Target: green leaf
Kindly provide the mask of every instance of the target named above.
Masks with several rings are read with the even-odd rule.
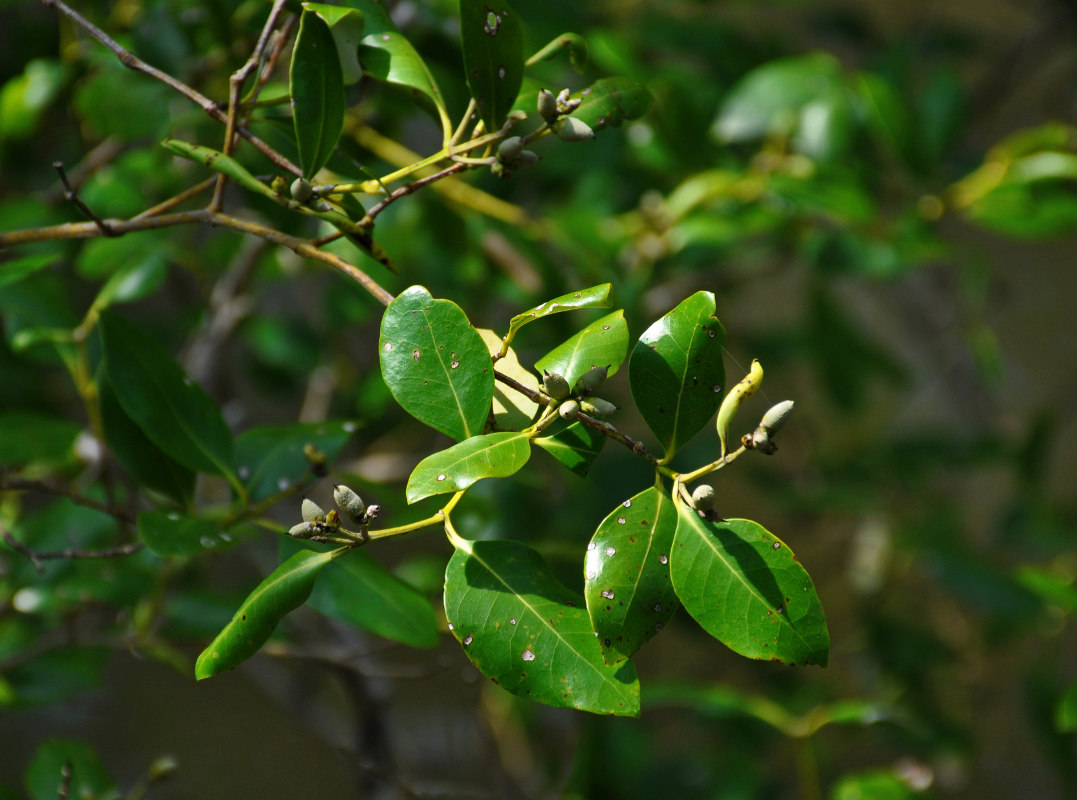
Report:
[[[93,309],[99,311],[113,304],[131,302],[141,299],[153,293],[162,283],[167,273],[167,266],[163,260],[147,259],[139,263],[128,265],[112,274],[98,293],[92,305]]]
[[[568,49],[570,64],[575,71],[582,74],[586,69],[588,62],[588,48],[586,39],[578,34],[567,32],[556,37],[529,58],[525,64],[528,66],[555,58],[563,51]]]
[[[446,570],[445,611],[453,633],[477,668],[512,693],[556,707],[570,707],[597,713],[633,716],[639,713],[639,684],[631,661],[613,667],[605,664],[582,599],[559,583],[538,554],[522,544],[505,540],[472,542],[456,539],[456,550]]]
[[[526,312],[516,315],[510,320],[509,329],[510,336],[514,336],[519,329],[532,321],[567,311],[585,308],[605,308],[610,305],[609,296],[611,284],[606,283],[579,291],[566,294],[545,302]]]
[[[75,441],[82,429],[75,421],[27,412],[0,413],[0,466],[10,467],[28,464],[32,462],[54,463],[72,460]]]
[[[327,566],[322,573],[309,598],[308,605],[325,615],[383,637],[417,648],[433,648],[440,640],[436,614],[430,600],[388,571],[368,552],[357,550]],[[300,542],[284,537],[281,543],[282,553],[290,553],[302,548]]]
[[[335,41],[328,25],[316,14],[305,10],[301,16],[299,30],[294,46],[289,75],[293,120],[300,161],[304,177],[310,178],[324,165],[333,151],[342,131],[345,103],[342,72]]]
[[[359,58],[366,73],[379,80],[411,89],[428,98],[433,104],[446,135],[451,134],[451,123],[448,117],[443,98],[433,75],[419,53],[395,25],[384,3],[374,0],[349,0],[350,4],[362,12],[365,24],[360,46]]]
[[[645,87],[631,79],[623,77],[611,77],[601,79],[572,96],[582,102],[570,116],[585,122],[596,132],[607,127],[618,127],[626,120],[634,120],[644,115],[653,103],[653,97]]]
[[[790,134],[800,123],[802,109],[810,103],[840,90],[843,80],[841,66],[833,56],[822,52],[808,55],[770,61],[748,73],[728,94],[712,127],[712,134],[722,142],[736,142],[759,138],[770,133]]]
[[[148,438],[177,461],[192,470],[233,476],[231,435],[216,406],[206,393],[184,373],[180,367],[154,337],[132,323],[111,312],[103,312],[99,324],[107,379],[125,413],[138,425]]]
[[[234,542],[233,535],[223,529],[212,521],[189,516],[173,511],[156,510],[143,512],[138,515],[137,524],[140,537],[150,551],[159,556],[191,556],[224,549]]]
[[[715,298],[713,293],[700,291],[688,298],[648,328],[635,345],[629,364],[629,376],[633,399],[644,419],[665,450],[667,460],[701,430],[720,405],[725,382],[722,350],[726,331],[715,315]]]
[[[672,580],[681,604],[706,631],[737,653],[748,657],[797,665],[816,664],[826,666],[829,653],[829,640],[823,610],[811,580],[788,546],[752,520],[734,519],[716,523],[703,520],[694,509],[678,503],[678,523],[670,559]]]
[[[516,13],[505,0],[460,0],[460,20],[465,72],[469,89],[478,106],[478,112],[488,133],[499,130],[513,104],[522,84],[524,67],[524,49],[522,29]]]
[[[413,286],[397,296],[387,309],[382,319],[379,343],[381,370],[384,381],[399,404],[413,417],[459,441],[481,433],[490,410],[493,393],[493,366],[487,346],[477,331],[471,327],[464,312],[452,301],[433,299],[425,287]]]
[[[464,490],[477,481],[489,477],[506,477],[515,473],[526,463],[530,455],[529,437],[526,433],[504,432],[475,436],[424,459],[416,466],[408,481],[406,495],[409,504],[433,495]]]
[[[355,9],[319,3],[303,3],[304,9],[316,14],[329,27],[334,40],[341,68],[343,82],[346,87],[359,81],[363,72],[358,60],[359,43],[364,31],[364,15]]]
[[[104,767],[96,751],[87,743],[73,739],[52,738],[43,743],[37,750],[26,771],[23,783],[31,800],[55,800],[59,797],[86,798],[103,798],[113,796],[116,790],[115,783]],[[63,782],[62,775],[66,770],[70,771],[70,781],[67,792],[61,795],[59,790]]]
[[[54,263],[60,259],[60,255],[56,253],[38,253],[7,261],[0,265],[0,288],[13,284]]]
[[[873,770],[842,776],[831,789],[829,800],[913,800],[926,795],[911,788],[902,776],[887,770]]]
[[[106,440],[111,451],[126,471],[137,480],[142,487],[162,494],[182,504],[189,503],[193,496],[195,480],[195,473],[172,458],[151,441],[137,424],[125,413],[108,382],[101,380],[98,389],[99,402]]]
[[[304,603],[310,595],[321,570],[345,551],[337,550],[321,553],[304,549],[292,555],[255,588],[243,603],[232,619],[196,660],[195,677],[200,680],[216,675],[233,668],[254,655],[268,639],[284,616]]]
[[[607,437],[585,424],[577,421],[570,424],[558,420],[549,430],[548,435],[535,438],[531,442],[545,450],[553,457],[581,477],[585,477],[606,441]]]
[[[615,374],[624,360],[628,345],[628,331],[623,310],[620,309],[590,324],[536,362],[536,368],[540,371],[556,372],[565,377],[570,386],[581,376],[595,366],[610,366],[609,375]]]
[[[531,424],[539,407],[538,403],[500,381],[495,380],[492,407],[495,423],[502,429],[519,430]],[[515,351],[510,346],[496,364],[496,371],[536,391],[540,391],[540,385],[535,373],[521,364]],[[492,356],[501,350],[502,339],[493,330],[481,328],[478,329]]]
[[[677,526],[677,515],[669,495],[652,486],[620,504],[600,524],[588,545],[584,563],[585,577],[584,593],[590,618],[607,664],[615,664],[627,659],[666,625],[679,606],[670,577],[669,559]]]
[[[45,59],[34,59],[27,62],[23,72],[5,82],[0,89],[0,141],[24,139],[34,132],[43,113],[62,88],[66,80],[68,68],[57,60]]]
[[[247,488],[252,501],[262,500],[299,482],[312,467],[305,453],[308,446],[326,456],[327,461],[333,461],[357,429],[356,423],[348,421],[327,421],[318,423],[292,423],[252,428],[237,436],[235,442],[235,463],[238,476]]]

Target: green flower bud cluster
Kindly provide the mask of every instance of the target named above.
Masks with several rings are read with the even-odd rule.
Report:
[[[500,177],[507,176],[508,170],[525,168],[534,165],[540,158],[535,152],[524,149],[527,141],[523,136],[511,136],[501,141],[496,154],[496,162],[492,167],[493,171]]]
[[[555,372],[544,371],[542,390],[556,403],[560,403],[559,414],[566,419],[574,419],[581,412],[590,416],[601,417],[611,416],[617,410],[617,406],[593,394],[601,385],[608,375],[610,365],[593,367],[577,379],[571,387],[563,376]]]
[[[579,98],[571,98],[569,89],[565,88],[555,97],[553,93],[546,89],[542,89],[539,93],[537,103],[537,110],[553,132],[564,141],[583,141],[596,138],[596,134],[590,126],[582,120],[573,117],[567,116],[578,108],[581,102]]]
[[[367,542],[367,525],[377,517],[380,510],[378,505],[366,505],[360,496],[348,486],[339,485],[334,488],[334,500],[338,507],[326,512],[312,500],[304,498],[301,505],[302,522],[292,527],[288,532],[291,537],[320,542],[328,542],[355,546]],[[358,531],[347,530],[342,524],[342,516],[349,522],[358,526]]]

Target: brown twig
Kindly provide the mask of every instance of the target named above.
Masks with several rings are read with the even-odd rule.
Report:
[[[179,205],[191,198],[196,196],[214,185],[216,178],[211,177],[152,207],[141,212],[131,219],[132,221],[154,217]]]
[[[75,504],[94,509],[117,519],[127,524],[133,524],[135,519],[125,511],[116,507],[87,496],[72,491],[70,487],[44,479],[34,479],[14,477],[5,477],[0,480],[0,491],[32,491],[65,497]]]
[[[114,237],[119,235],[78,197],[77,193],[69,181],[62,162],[56,161],[52,166],[57,170],[63,189],[64,198],[75,205],[86,216],[94,222],[101,234],[107,237]]]
[[[160,81],[189,99],[215,120],[227,124],[227,116],[220,108],[218,103],[203,95],[188,85],[166,73],[146,63],[117,43],[103,31],[60,0],[40,0],[44,5],[55,8],[85,30],[97,41],[112,52],[125,67],[141,72]],[[279,167],[295,175],[301,175],[301,169],[273,148],[244,128],[238,127],[236,133],[249,142]]]
[[[389,205],[402,197],[410,194],[425,186],[462,171],[469,169],[469,165],[462,163],[456,163],[451,166],[425,177],[417,179],[395,190],[372,207],[358,225],[368,229],[373,227],[375,217],[379,214]]]
[[[252,72],[259,68],[266,44],[284,6],[286,0],[275,0],[252,53],[245,64],[230,76],[228,109],[226,117],[226,130],[222,150],[225,155],[231,155],[234,147],[242,86]],[[222,205],[224,188],[228,178],[222,173],[218,175],[213,197],[209,208],[214,211],[219,211]]]
[[[141,543],[132,543],[111,548],[96,550],[85,550],[74,548],[56,551],[37,551],[20,542],[8,530],[2,530],[0,536],[13,550],[23,555],[32,563],[38,574],[44,574],[45,567],[41,562],[48,560],[99,559],[107,559],[125,557],[141,551],[145,546]]]
[[[605,436],[619,442],[629,448],[633,453],[646,459],[655,465],[659,465],[659,460],[647,450],[644,444],[623,433],[610,423],[590,416],[581,412],[574,418],[601,433]],[[500,372],[495,369],[494,375],[496,379],[524,395],[541,406],[546,407],[551,402],[548,396],[531,388]]]

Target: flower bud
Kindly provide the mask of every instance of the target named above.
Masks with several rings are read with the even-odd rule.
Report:
[[[570,392],[570,388],[566,379],[560,373],[544,371],[543,384],[543,390],[549,397],[556,401],[563,400],[569,396]]]
[[[273,192],[281,196],[288,187],[287,181],[279,174],[272,179],[270,186]]]
[[[581,101],[579,98],[571,98],[571,93],[569,89],[565,88],[559,92],[555,100],[556,108],[559,114],[566,114],[572,112],[580,105]]]
[[[380,506],[377,504],[371,504],[367,507],[362,519],[362,523],[366,524],[374,520],[380,514]]]
[[[716,494],[713,486],[706,484],[701,484],[695,488],[692,494],[692,501],[696,511],[705,512],[711,511],[715,507],[716,499]]]
[[[517,159],[514,166],[518,169],[529,167],[534,165],[539,159],[538,154],[533,151],[527,150],[523,150]]]
[[[309,539],[315,532],[315,526],[310,522],[302,522],[289,529],[288,534],[289,536],[300,539]]]
[[[513,136],[505,139],[499,145],[496,156],[501,163],[512,166],[524,149],[525,143],[522,137],[518,136]]]
[[[315,503],[308,498],[304,498],[301,505],[301,515],[303,520],[308,523],[320,522],[325,520],[325,512]]]
[[[553,93],[546,89],[542,89],[538,94],[537,109],[539,113],[547,123],[551,123],[555,121],[559,114],[558,112],[557,101]]]
[[[344,485],[337,485],[334,489],[334,499],[339,509],[349,521],[360,525],[366,508],[366,505],[360,496],[352,489]]]
[[[618,410],[617,406],[603,399],[596,397],[587,397],[580,401],[579,407],[582,412],[592,416],[602,417],[606,417],[611,415]]]
[[[764,415],[758,427],[765,429],[768,434],[772,436],[782,427],[788,418],[794,406],[794,401],[790,400],[785,400],[771,407]]]
[[[581,120],[574,117],[565,117],[552,124],[551,128],[563,141],[570,142],[583,141],[595,139],[596,135],[592,128],[586,123]]]
[[[611,365],[601,366],[593,366],[588,372],[578,378],[573,386],[573,393],[579,395],[591,395],[599,388],[606,379]]]
[[[300,203],[306,203],[313,195],[313,189],[310,183],[305,179],[300,177],[295,179],[291,184],[290,191],[293,198]]]
[[[579,412],[579,404],[574,400],[569,399],[562,403],[558,408],[558,412],[561,417],[565,419],[575,419]]]

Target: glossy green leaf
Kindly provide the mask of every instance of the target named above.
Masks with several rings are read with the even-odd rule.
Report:
[[[325,456],[331,463],[358,428],[353,421],[331,421],[316,423],[293,423],[256,427],[243,432],[235,439],[235,463],[238,476],[247,488],[251,499],[255,501],[264,499],[297,483],[310,471],[311,465],[305,453],[308,446]]]
[[[620,309],[588,325],[536,362],[536,368],[540,371],[558,372],[572,385],[577,379],[593,367],[610,365],[609,376],[615,374],[624,360],[628,345],[628,330],[623,313]]]
[[[495,378],[492,406],[495,422],[501,429],[520,430],[530,425],[539,408],[539,404]],[[502,358],[496,362],[496,372],[511,378],[535,391],[540,391],[540,384],[534,372],[521,364],[515,351],[510,346]],[[493,330],[481,328],[477,331],[485,342],[492,356],[501,350],[502,339]]]
[[[715,298],[712,292],[699,291],[685,300],[648,328],[635,345],[629,364],[629,376],[633,399],[642,416],[661,444],[668,459],[700,431],[719,407],[726,382],[722,357],[725,329],[715,315]]]
[[[610,77],[597,80],[590,86],[572,96],[582,102],[570,115],[588,124],[596,132],[608,127],[618,127],[626,120],[634,120],[644,115],[653,103],[653,96],[645,87],[631,79],[623,77]]]
[[[545,450],[553,457],[581,477],[585,477],[606,441],[607,437],[584,423],[577,421],[567,424],[562,421],[557,421],[547,431],[547,435],[535,438],[531,442]]]
[[[194,494],[195,472],[175,460],[150,440],[139,426],[125,413],[108,382],[100,380],[98,390],[99,403],[106,441],[112,453],[130,475],[135,476],[143,488],[162,494],[182,504],[189,503]]]
[[[361,12],[364,19],[364,29],[360,44],[359,59],[365,72],[376,79],[416,91],[429,100],[433,104],[445,132],[451,132],[451,124],[448,118],[443,98],[433,75],[416,49],[398,29],[393,21],[385,4],[376,0],[349,0],[349,4]]]
[[[823,53],[814,53],[808,55],[770,61],[748,73],[727,95],[712,128],[712,133],[723,142],[735,142],[758,138],[771,133],[791,133],[800,122],[801,110],[811,102],[827,96],[840,88],[843,78],[840,64],[833,56]]]
[[[493,366],[487,346],[477,331],[471,327],[464,312],[453,302],[433,298],[424,287],[413,286],[398,295],[383,314],[379,342],[381,370],[384,381],[399,404],[413,417],[459,441],[482,433],[490,408],[493,392]]]
[[[345,103],[342,72],[335,41],[328,25],[315,13],[304,11],[300,20],[299,31],[294,45],[289,75],[293,120],[300,162],[304,177],[310,178],[324,165],[333,151],[342,131]]]
[[[255,588],[242,604],[232,619],[197,659],[194,676],[199,680],[214,676],[235,667],[255,654],[268,639],[284,616],[306,602],[322,569],[342,554],[341,549],[322,553],[303,550],[292,555]]]
[[[500,128],[522,85],[524,66],[524,49],[522,29],[516,13],[505,0],[460,0],[460,20],[465,72],[469,89],[478,106],[478,112],[488,132],[494,132]]]
[[[586,39],[578,34],[567,32],[556,37],[527,60],[527,66],[556,58],[563,50],[568,50],[570,63],[575,71],[582,74],[586,70],[588,62],[588,48]]]
[[[27,62],[22,73],[7,80],[0,87],[0,141],[22,139],[33,133],[43,113],[62,88],[67,78],[68,67],[59,61],[50,59],[34,59]]]
[[[429,599],[383,567],[369,551],[357,550],[328,565],[321,574],[307,602],[309,606],[330,617],[383,637],[417,648],[433,648],[440,642],[436,613]],[[287,554],[301,550],[300,542],[284,537],[281,543],[282,554]]]
[[[232,475],[232,437],[216,406],[206,393],[186,375],[168,352],[153,337],[137,326],[112,312],[103,312],[100,318],[99,329],[103,348],[105,372],[108,381],[124,411],[155,444],[181,464],[195,471]]]
[[[613,664],[626,660],[666,625],[679,606],[670,577],[669,559],[677,526],[677,514],[669,495],[652,486],[620,504],[600,524],[588,545],[584,563],[585,581],[584,593],[590,618],[603,652],[606,663]]]
[[[695,510],[678,503],[678,522],[670,564],[672,581],[682,605],[706,631],[736,652],[748,657],[797,665],[815,664],[826,665],[829,653],[829,638],[823,610],[810,578],[789,547],[755,522],[741,519],[712,522],[702,519]]]
[[[364,16],[355,9],[321,3],[303,3],[304,9],[316,14],[329,28],[335,43],[344,85],[348,87],[361,79],[363,72],[358,60],[358,48],[364,29]]]
[[[189,516],[173,511],[156,510],[143,512],[138,515],[137,524],[140,537],[150,551],[159,556],[191,556],[225,549],[235,542],[235,536],[211,521]]]
[[[582,599],[558,582],[538,553],[519,543],[505,540],[471,542],[456,540],[457,548],[446,569],[445,612],[453,633],[477,668],[508,691],[556,707],[570,707],[597,713],[633,716],[639,713],[639,684],[631,661],[613,667],[605,664]]]
[[[115,783],[104,767],[96,751],[86,742],[71,739],[51,738],[44,742],[37,750],[26,771],[24,778],[25,787],[31,800],[55,800],[59,797],[82,798],[102,798],[116,796]],[[70,784],[62,795],[58,792],[63,782],[62,775],[66,769],[70,774]]]
[[[17,282],[51,265],[60,259],[60,255],[56,253],[38,253],[3,262],[0,266],[0,288]]]
[[[54,463],[72,459],[75,441],[82,429],[80,425],[72,420],[28,412],[0,412],[0,466],[11,467],[20,466],[34,462]]]
[[[514,335],[523,326],[533,321],[567,311],[585,308],[607,308],[610,304],[609,296],[612,284],[606,283],[578,291],[566,294],[545,302],[526,312],[516,315],[510,320],[509,329],[510,335]]]
[[[162,283],[167,273],[167,266],[163,260],[147,259],[139,263],[128,265],[112,274],[98,293],[92,305],[98,311],[114,304],[130,302],[141,299],[153,293]]]
[[[516,432],[503,432],[475,436],[423,459],[416,467],[409,478],[406,491],[408,503],[413,503],[430,496],[464,490],[477,481],[489,477],[506,477],[515,473],[526,463],[530,455],[528,434]]]

